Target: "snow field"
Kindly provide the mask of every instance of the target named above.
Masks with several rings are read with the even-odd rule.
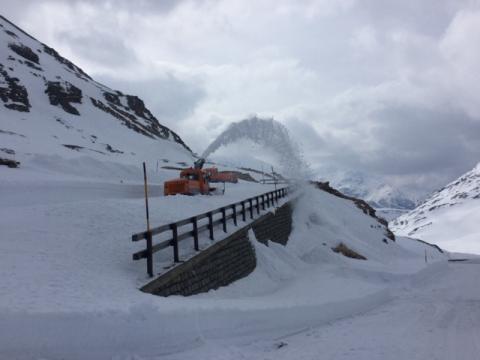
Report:
[[[134,181],[122,184],[89,174],[85,164],[84,177],[26,168],[13,170],[3,177],[0,189],[1,206],[0,211],[0,269],[2,277],[0,284],[0,358],[31,359],[35,358],[56,359],[152,358],[203,346],[212,341],[224,341],[230,344],[245,344],[257,339],[270,339],[369,310],[391,299],[390,286],[412,279],[410,275],[426,267],[423,259],[424,247],[406,239],[384,243],[383,229],[378,227],[376,220],[365,215],[350,202],[307,186],[296,204],[293,221],[294,229],[287,247],[271,243],[267,247],[252,240],[257,254],[258,266],[251,275],[226,287],[197,296],[160,298],[142,293],[136,289],[147,281],[144,261],[133,262],[130,255],[139,248],[130,241],[130,235],[145,228],[142,186]],[[198,196],[152,197],[150,201],[152,224],[161,224],[169,222],[270,190],[269,186],[242,182],[228,189],[225,196]],[[349,259],[330,251],[340,241],[367,257],[368,261]],[[442,256],[432,253],[431,260],[441,260]],[[163,264],[161,256],[156,265]]]

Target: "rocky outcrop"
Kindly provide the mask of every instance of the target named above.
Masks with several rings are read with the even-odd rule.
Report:
[[[29,61],[34,63],[39,64],[39,56],[29,47],[22,44],[10,43],[9,43],[8,47],[17,54],[21,56],[25,59]]]
[[[55,106],[59,106],[66,112],[75,115],[80,115],[79,111],[70,104],[75,103],[81,103],[82,97],[82,91],[78,88],[72,84],[66,81],[64,82],[55,81],[57,82],[49,81],[47,83],[47,88],[45,91],[49,98],[50,104]]]
[[[14,160],[2,158],[0,158],[0,165],[4,165],[10,168],[17,168],[20,164],[21,163]]]
[[[14,77],[10,77],[8,73],[4,68],[2,64],[0,64],[0,98],[4,104],[6,108],[22,112],[29,112],[31,106],[28,97],[28,93],[26,87],[20,84],[20,80]]]

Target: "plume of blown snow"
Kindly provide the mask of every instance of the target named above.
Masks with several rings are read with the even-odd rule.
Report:
[[[272,118],[263,119],[255,115],[241,121],[230,124],[228,128],[219,135],[206,149],[201,157],[206,158],[214,153],[221,148],[245,139],[249,140],[275,153],[279,164],[281,173],[285,176],[292,179],[301,179],[310,178],[311,172],[308,165],[305,160],[300,147],[291,137],[287,129],[280,123]]]

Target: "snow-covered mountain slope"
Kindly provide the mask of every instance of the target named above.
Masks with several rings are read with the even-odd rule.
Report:
[[[364,199],[368,202],[375,208],[379,209],[386,208],[408,210],[413,209],[416,205],[414,197],[409,196],[402,191],[380,180],[365,175],[359,172],[348,172],[339,176],[333,177],[332,184],[342,192],[346,194]]]
[[[253,116],[244,120],[230,124],[228,128],[219,135],[204,151],[203,156],[215,159],[220,162],[227,161],[238,166],[255,168],[259,169],[263,167],[266,172],[270,172],[272,165],[283,174],[289,177],[294,177],[306,174],[307,167],[302,158],[301,153],[298,147],[292,140],[287,129],[280,123],[272,119],[263,119],[256,116]]]
[[[416,207],[417,200],[413,194],[408,194],[400,189],[395,187],[376,177],[370,176],[358,171],[348,171],[344,172],[336,171],[329,173],[323,174],[323,178],[330,181],[332,185],[343,193],[350,196],[363,199],[369,203],[373,207],[377,210],[378,214],[388,220],[391,220]]]
[[[14,158],[22,163],[33,162],[42,156],[56,155],[65,158],[76,158],[80,156],[87,156],[94,159],[131,164],[137,164],[144,160],[156,160],[164,158],[180,161],[191,161],[192,157],[191,151],[178,135],[160,123],[146,107],[143,101],[136,96],[123,94],[95,81],[80,68],[61,56],[53,49],[38,41],[4,18],[0,16],[0,158]]]
[[[439,245],[451,251],[480,253],[480,229],[479,225],[480,215],[480,163],[475,168],[435,193],[419,206],[410,212],[401,216],[389,224],[396,234],[416,237]]]

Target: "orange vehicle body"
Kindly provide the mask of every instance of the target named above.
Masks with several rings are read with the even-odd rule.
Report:
[[[237,183],[238,181],[238,176],[236,173],[229,171],[225,171],[219,172],[217,168],[215,167],[211,167],[213,168],[208,168],[204,169],[204,171],[208,178],[210,182],[222,182]]]
[[[205,173],[202,169],[190,168],[181,171],[180,178],[167,181],[164,184],[164,196],[171,195],[182,194],[187,195],[208,194],[215,189],[210,188],[208,179]]]

